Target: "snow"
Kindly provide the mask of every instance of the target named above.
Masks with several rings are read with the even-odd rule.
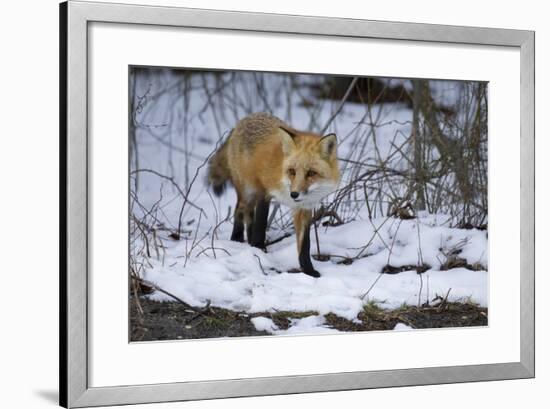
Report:
[[[338,333],[338,330],[325,326],[325,317],[317,315],[314,315],[303,318],[290,319],[290,325],[288,329],[280,329],[271,319],[264,317],[256,317],[251,319],[257,331],[266,331],[271,334],[276,335],[280,335],[327,334]]]
[[[485,231],[450,228],[449,215],[420,213],[418,219],[404,220],[377,215],[370,220],[365,207],[346,213],[346,224],[334,227],[318,227],[320,253],[332,255],[328,261],[311,260],[322,276],[317,279],[292,271],[299,267],[295,240],[287,208],[282,207],[268,233],[268,241],[290,233],[289,237],[267,247],[267,252],[229,240],[236,197],[232,187],[220,198],[211,195],[205,183],[206,167],[199,168],[195,182],[191,183],[197,169],[214,149],[216,144],[235,124],[236,120],[255,110],[262,110],[262,100],[237,84],[232,95],[243,100],[229,108],[225,100],[213,101],[221,106],[220,116],[205,108],[210,99],[197,79],[190,81],[191,97],[188,102],[174,94],[178,79],[165,72],[159,80],[144,78],[136,84],[136,96],[144,96],[144,106],[138,110],[136,136],[139,146],[137,160],[131,161],[131,169],[149,169],[171,177],[185,191],[189,190],[189,201],[182,210],[182,197],[170,182],[151,172],[132,174],[131,184],[137,183],[138,204],[131,201],[131,210],[139,218],[147,216],[146,210],[158,205],[154,221],[149,214],[149,222],[156,226],[157,253],[150,242],[150,256],[145,256],[145,242],[138,234],[130,238],[131,255],[141,276],[194,307],[209,305],[252,314],[285,311],[301,312],[313,311],[319,314],[292,320],[289,330],[281,330],[268,317],[252,318],[255,328],[279,335],[335,332],[325,325],[324,314],[332,313],[353,321],[366,304],[373,301],[381,308],[395,308],[405,304],[414,305],[449,293],[448,301],[468,300],[487,306],[488,291],[487,254],[487,235]],[[364,106],[347,102],[328,130],[338,134],[338,155],[353,160],[370,160],[387,157],[395,145],[401,145],[410,133],[411,110],[400,104],[374,105],[372,114],[383,126],[377,127],[375,136],[364,121]],[[333,111],[337,102],[325,102],[313,118],[301,103],[303,96],[294,93],[290,95],[292,110],[275,95],[271,106],[273,113],[300,129],[320,130]],[[458,256],[484,268],[478,271],[458,267],[442,272],[441,267],[451,251],[459,251]],[[397,267],[426,264],[430,268],[421,275],[414,270],[391,274],[380,274],[387,264]],[[274,89],[282,89],[286,81],[283,76],[266,74],[264,79]],[[181,240],[174,240],[168,236],[178,225],[181,214]],[[352,179],[346,163],[341,163],[343,174],[341,186]],[[168,295],[156,291],[149,297],[161,301],[173,301]],[[318,254],[315,233],[311,231],[311,255]],[[213,93],[214,81],[208,74],[206,83]],[[405,169],[406,163],[396,161],[392,167]],[[439,85],[440,90],[452,88],[450,81]],[[311,81],[312,76],[304,75],[297,79],[303,82]],[[354,260],[351,264],[341,264],[346,257]],[[184,116],[189,119],[186,126],[181,125]],[[363,139],[369,143],[359,145]]]
[[[313,265],[322,275],[318,279],[291,271],[299,266],[294,235],[268,247],[267,253],[243,243],[230,242],[223,235],[213,243],[216,248],[224,248],[229,254],[218,251],[216,257],[210,252],[198,247],[185,262],[179,256],[185,253],[186,241],[165,241],[166,251],[165,261],[151,259],[152,268],[146,270],[144,278],[167,290],[191,305],[204,306],[209,302],[214,306],[250,313],[285,311],[315,311],[322,315],[332,313],[350,320],[355,318],[367,302],[374,300],[383,308],[396,308],[403,304],[416,305],[422,288],[421,301],[445,295],[450,288],[449,301],[471,300],[487,307],[487,272],[458,268],[440,272],[440,265],[447,257],[438,249],[464,243],[461,255],[469,264],[479,263],[486,265],[486,235],[484,231],[455,229],[434,225],[437,215],[416,220],[380,219],[351,222],[341,226],[319,229],[320,253],[351,257],[360,253],[357,247],[371,242],[361,258],[348,265],[338,263],[341,257],[334,257],[325,262],[313,260]],[[432,267],[420,276],[415,270],[392,274],[380,274],[384,265],[402,266],[419,264],[419,248],[424,263]],[[150,297],[156,300],[169,301],[170,297],[161,293],[155,293]],[[311,253],[316,254],[316,246],[313,238]]]
[[[409,331],[413,329],[413,328],[405,324],[401,323],[397,323],[395,327],[394,326],[394,331]]]
[[[274,320],[264,317],[255,317],[251,319],[251,321],[257,331],[265,331],[273,334],[274,333],[279,330],[278,326],[272,321]]]

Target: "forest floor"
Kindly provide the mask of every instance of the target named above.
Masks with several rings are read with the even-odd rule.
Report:
[[[321,317],[326,332],[343,332],[438,328],[453,327],[486,326],[488,322],[488,309],[471,302],[448,302],[442,299],[437,306],[418,306],[404,305],[395,309],[384,309],[373,303],[366,304],[355,320],[349,320],[331,313],[320,317],[317,312],[306,312],[280,311],[249,314],[211,306],[200,308],[177,302],[162,302],[150,300],[146,297],[139,297],[139,308],[135,298],[130,297],[130,325],[132,342],[146,341],[254,336],[278,334],[283,334],[297,321],[313,318],[318,322]],[[260,325],[254,323],[255,318],[270,321],[271,329],[263,330]]]

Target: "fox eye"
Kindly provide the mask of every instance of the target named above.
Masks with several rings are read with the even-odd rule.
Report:
[[[295,176],[296,172],[295,169],[291,168],[288,169],[288,174],[291,176]]]
[[[308,170],[306,174],[307,177],[312,177],[318,174],[316,173],[318,172],[316,172],[312,170]]]

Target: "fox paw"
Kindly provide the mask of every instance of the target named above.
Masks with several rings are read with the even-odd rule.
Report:
[[[267,253],[267,249],[265,245],[265,243],[255,243],[254,242],[250,243],[251,246],[259,249],[266,253]]]
[[[304,270],[303,273],[315,278],[320,278],[321,276],[319,272],[317,270],[314,269],[310,270]]]

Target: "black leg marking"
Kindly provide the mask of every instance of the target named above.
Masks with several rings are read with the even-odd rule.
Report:
[[[251,246],[252,244],[252,240],[253,222],[251,221],[246,225],[247,237],[247,241]]]
[[[314,269],[311,261],[310,252],[310,225],[304,228],[303,238],[299,254],[299,260],[300,266],[305,274],[309,275],[316,278],[320,277],[320,273]]]
[[[254,208],[251,204],[251,206],[246,215],[245,221],[247,236],[247,242],[252,245],[252,238],[254,226]]]
[[[269,209],[270,204],[269,200],[261,199],[257,204],[255,209],[253,226],[251,235],[252,239],[250,244],[255,247],[265,250],[265,242]]]
[[[241,210],[236,210],[234,216],[234,223],[233,230],[231,236],[231,240],[234,241],[240,242],[244,242],[244,231],[243,214]]]

